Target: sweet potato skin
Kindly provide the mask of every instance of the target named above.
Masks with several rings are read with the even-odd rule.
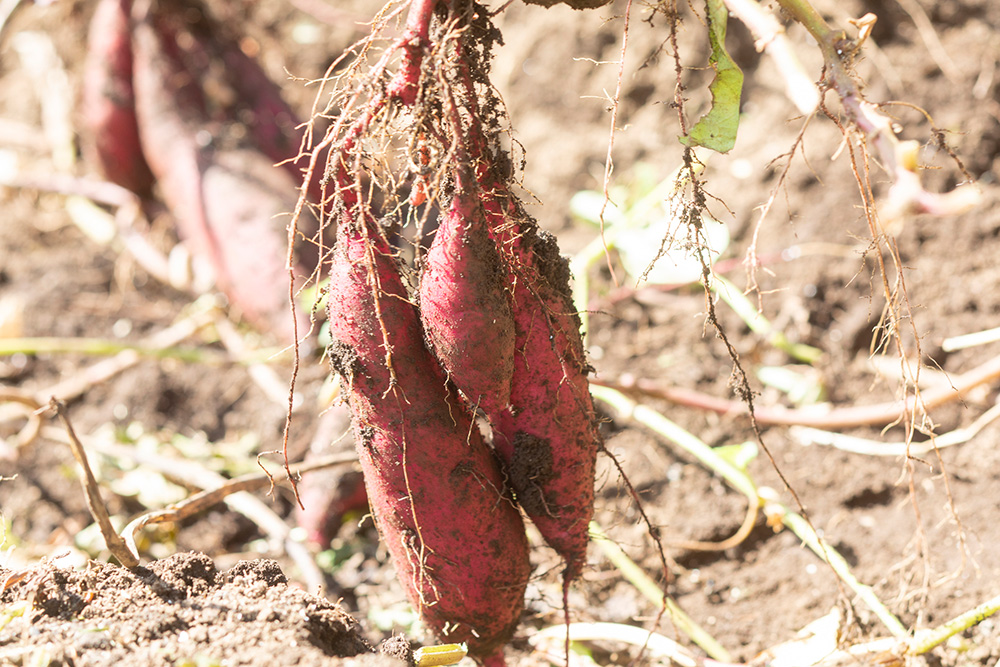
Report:
[[[517,350],[512,378],[511,404],[494,431],[494,447],[502,459],[519,502],[547,541],[566,561],[567,567],[564,577],[567,583],[579,576],[586,559],[589,523],[593,514],[595,465],[601,439],[587,379],[589,369],[584,352],[579,321],[570,297],[568,263],[560,256],[554,238],[540,231],[503,188],[492,182],[484,191],[484,200],[489,216],[491,232],[502,250],[512,288],[512,302]]]
[[[211,267],[217,287],[226,294],[232,304],[255,325],[278,336],[285,344],[293,341],[296,334],[288,300],[287,233],[282,219],[295,207],[297,184],[287,171],[275,168],[271,159],[251,143],[226,140],[226,132],[239,122],[216,108],[202,88],[197,71],[211,56],[200,36],[179,38],[186,29],[183,16],[172,13],[169,4],[156,10],[147,0],[138,0],[133,9],[134,82],[141,143],[165,201],[177,223],[178,233],[193,255]],[[300,313],[298,332],[300,336],[309,329],[304,314]]]
[[[130,24],[131,0],[99,0],[89,27],[88,48],[83,77],[81,108],[83,127],[83,148],[88,159],[97,166],[107,179],[142,196],[150,194],[154,179],[142,152],[136,115],[132,77],[133,72]]]
[[[469,179],[460,172],[457,182],[457,191],[437,230],[432,244],[424,260],[419,290],[421,319],[430,345],[451,379],[466,397],[471,406],[481,408],[493,424],[497,422],[509,403],[515,351],[514,322],[504,272],[496,246],[490,238],[477,193],[470,189]]]
[[[332,340],[331,363],[340,376],[353,413],[357,446],[373,515],[411,602],[442,641],[467,641],[472,655],[495,663],[517,625],[530,572],[524,528],[520,515],[505,494],[500,470],[469,415],[425,345],[416,308],[409,302],[389,247],[371,221],[351,221],[346,214],[339,227],[330,280],[334,290],[328,308]],[[385,341],[391,346],[391,358],[387,360]]]
[[[192,252],[208,259],[213,268],[222,265],[218,240],[211,232],[205,220],[201,175],[208,159],[197,139],[199,127],[208,116],[205,99],[194,78],[181,59],[173,27],[154,14],[149,2],[140,0],[133,9],[134,84],[136,95],[136,110],[140,125],[140,138],[150,166],[159,182],[162,195],[177,221],[179,235],[190,245]]]
[[[581,324],[570,297],[568,263],[560,257],[553,237],[540,233],[534,220],[527,214],[509,188],[508,157],[501,151],[493,150],[483,127],[474,125],[466,132],[464,150],[471,156],[481,204],[491,238],[497,246],[505,272],[504,281],[510,291],[515,333],[515,352],[509,406],[493,424],[493,446],[501,460],[517,500],[547,541],[567,563],[564,575],[564,605],[568,604],[568,585],[579,576],[586,561],[586,552],[593,509],[596,457],[602,443],[587,379],[589,371],[580,330]],[[471,74],[464,72],[462,82],[466,100],[477,99]]]

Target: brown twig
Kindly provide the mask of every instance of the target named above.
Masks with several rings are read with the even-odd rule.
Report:
[[[19,451],[34,442],[40,432],[42,421],[40,410],[44,405],[28,392],[14,388],[0,387],[0,403],[15,403],[24,406],[28,412],[26,416],[27,422],[14,439],[14,456]],[[0,459],[6,456],[6,448],[0,452]]]
[[[138,532],[147,526],[168,522],[175,522],[188,518],[224,501],[228,497],[238,492],[259,490],[272,487],[275,479],[271,473],[266,471],[258,473],[251,473],[229,480],[223,485],[198,492],[179,502],[162,509],[146,513],[130,522],[123,532],[124,538],[136,552],[135,537]],[[357,454],[351,453],[325,457],[291,467],[289,471],[291,477],[296,478],[307,473],[335,466],[357,462]],[[168,470],[159,471],[170,474]]]
[[[295,563],[309,589],[313,591],[325,590],[325,580],[308,549],[300,542],[292,538],[291,529],[279,515],[264,501],[244,491],[238,491],[228,495],[222,492],[220,499],[232,510],[248,518],[272,540],[282,544],[285,551]],[[194,462],[171,458],[108,442],[98,438],[86,438],[89,450],[111,457],[130,460],[196,487],[207,490],[215,490],[226,486],[230,480]],[[323,460],[294,469],[292,473],[314,470],[322,464],[331,465],[343,463],[341,458]],[[66,442],[65,434],[55,429],[43,428],[42,436],[60,442]],[[247,483],[262,489],[271,483],[267,475],[260,473],[253,474],[261,480]]]
[[[64,425],[72,452],[80,467],[83,474],[81,481],[88,507],[92,516],[98,525],[108,548],[124,567],[131,569],[139,565],[138,555],[117,533],[111,523],[109,515],[101,497],[98,484],[87,459],[86,451],[77,436],[66,413],[65,405],[52,396],[49,402],[49,408],[54,411]]]
[[[667,546],[691,551],[708,552],[714,552],[725,551],[738,546],[749,537],[755,525],[760,512],[760,503],[750,501],[743,522],[734,534],[724,540],[716,541],[686,540],[668,541]]]

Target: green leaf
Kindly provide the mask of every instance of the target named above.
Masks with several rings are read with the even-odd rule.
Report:
[[[685,137],[680,138],[681,143],[687,146],[701,146],[722,153],[728,153],[735,144],[739,120],[739,108],[743,77],[742,72],[725,49],[725,41],[728,13],[722,0],[706,0],[710,42],[712,47],[712,53],[709,61],[716,74],[710,86],[713,100],[711,108],[696,124]]]

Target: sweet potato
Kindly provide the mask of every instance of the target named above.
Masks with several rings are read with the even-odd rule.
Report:
[[[273,167],[272,160],[253,146],[226,139],[236,119],[213,116],[211,102],[201,87],[197,62],[205,56],[194,39],[178,39],[184,29],[184,17],[171,14],[169,3],[155,13],[146,0],[135,3],[133,15],[134,86],[142,147],[166,202],[177,222],[179,234],[192,253],[211,266],[217,285],[249,320],[289,342],[293,340],[293,323],[288,306],[287,236],[280,216],[293,210],[297,185],[288,173]],[[299,321],[300,331],[306,331],[306,321]],[[180,44],[190,45],[186,52]]]
[[[331,293],[328,309],[332,341],[330,355],[333,368],[340,375],[353,415],[356,441],[373,515],[408,596],[429,627],[445,642],[468,642],[471,654],[488,665],[503,665],[502,648],[517,627],[530,570],[524,526],[512,502],[504,494],[502,477],[494,458],[424,342],[418,312],[408,298],[390,249],[379,230],[348,192],[338,230],[331,272]]]
[[[225,26],[211,16],[200,0],[180,0],[191,38],[183,55],[189,63],[188,69],[211,81],[201,84],[206,91],[212,118],[223,126],[225,134],[240,134],[239,146],[259,152],[280,169],[287,173],[298,187],[303,181],[303,159],[299,159],[304,131],[295,112],[282,96],[281,88],[267,74],[257,60],[244,52],[230,26]],[[320,251],[315,243],[297,243],[295,255],[299,265],[307,275],[320,263]],[[320,240],[319,221],[312,215],[298,217],[296,230],[301,238]],[[322,195],[321,172],[317,170],[307,184],[308,199],[315,204],[320,203]],[[329,248],[332,237],[322,241],[322,247]]]
[[[421,319],[428,339],[439,361],[472,406],[482,408],[492,423],[498,424],[501,413],[509,403],[515,351],[514,322],[499,255],[486,227],[485,216],[480,204],[474,176],[461,166],[456,176],[456,191],[448,210],[441,219],[433,241],[424,261],[419,290]]]
[[[81,114],[83,122],[83,148],[88,160],[95,164],[107,179],[142,196],[149,195],[154,179],[142,153],[136,116],[132,78],[133,73],[130,22],[131,0],[99,0],[89,27],[88,48],[83,76]]]
[[[346,515],[353,513],[367,514],[369,505],[362,474],[355,467],[333,466],[304,476],[298,484],[298,493],[302,505],[295,508],[296,525],[305,532],[307,540],[323,549],[329,548],[330,542],[340,528]],[[354,449],[353,438],[348,434],[351,430],[351,416],[349,407],[341,404],[331,406],[323,412],[313,433],[305,458],[306,463],[331,455],[345,455]]]
[[[136,111],[140,126],[140,139],[151,169],[159,181],[163,197],[176,219],[179,233],[195,255],[208,258],[211,267],[221,267],[222,263],[218,240],[205,221],[202,173],[206,160],[205,149],[212,139],[211,133],[205,129],[199,142],[198,133],[208,115],[207,104],[194,76],[185,66],[180,57],[176,32],[153,14],[148,0],[140,0],[134,7],[133,41]]]
[[[560,256],[554,238],[539,231],[503,186],[486,179],[484,197],[494,238],[501,245],[509,273],[517,350],[511,386],[511,406],[494,429],[494,446],[504,462],[518,501],[547,541],[566,561],[565,585],[578,576],[585,562],[589,522],[593,515],[594,481],[596,456],[601,441],[587,378],[589,370],[583,349],[579,320],[570,298],[568,264]]]
[[[560,257],[554,238],[539,231],[510,190],[500,168],[501,158],[490,146],[485,125],[480,120],[465,125],[453,111],[452,129],[461,137],[460,153],[468,154],[467,163],[474,165],[480,203],[491,238],[499,250],[505,274],[504,281],[510,292],[515,334],[515,351],[509,406],[493,424],[493,447],[499,455],[517,499],[547,541],[565,559],[564,603],[570,582],[579,575],[584,564],[593,509],[595,464],[601,441],[587,377],[589,370],[580,333],[580,321],[570,298],[568,263]],[[466,71],[461,74],[461,97],[475,120],[480,112],[471,75]]]
[[[231,118],[237,118],[246,128],[248,141],[275,164],[286,171],[297,183],[301,183],[303,175],[297,158],[302,147],[303,131],[296,113],[282,96],[281,88],[268,76],[257,60],[247,55],[236,41],[226,36],[206,17],[203,22],[203,33],[198,39],[215,66],[219,67],[226,87],[231,89],[233,98],[226,112]],[[318,173],[308,184],[309,199],[318,203],[320,199],[320,177]]]

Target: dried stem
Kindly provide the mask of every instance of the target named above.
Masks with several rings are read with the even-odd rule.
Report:
[[[746,473],[724,458],[698,438],[651,408],[637,403],[620,392],[602,387],[594,387],[594,397],[612,407],[621,419],[632,420],[654,431],[697,458],[704,465],[723,478],[733,487],[749,497],[760,498],[765,504],[765,513],[779,520],[790,529],[823,560],[828,564],[836,575],[838,586],[842,583],[850,587],[883,622],[896,637],[906,635],[906,629],[875,595],[873,590],[856,579],[843,557],[824,540],[806,517],[777,502],[775,491],[764,488],[757,488],[753,481]]]
[[[111,523],[110,517],[100,495],[99,486],[88,461],[85,449],[76,435],[63,404],[54,397],[50,399],[49,406],[64,424],[72,452],[80,467],[83,477],[81,481],[89,510],[99,528],[108,548],[124,567],[131,569],[139,565],[138,555],[118,534]]]
[[[909,395],[905,400],[869,405],[863,405],[834,408],[823,407],[791,409],[755,406],[756,421],[762,425],[798,425],[824,429],[840,429],[866,425],[882,426],[908,419],[918,405],[918,399]],[[628,393],[638,393],[725,415],[748,415],[747,406],[741,401],[723,399],[685,388],[663,386],[653,381],[624,377],[615,382],[607,382],[592,378],[591,383],[597,386],[604,386]],[[970,370],[952,378],[949,385],[922,391],[919,404],[924,411],[962,398],[977,387],[1000,378],[1000,355]]]
[[[313,591],[325,590],[325,580],[305,545],[291,537],[291,529],[285,522],[268,504],[243,490],[221,499],[230,509],[245,516],[261,529],[274,543],[281,544],[284,550],[295,563],[309,589]],[[84,437],[90,450],[111,457],[126,459],[181,479],[186,483],[202,489],[215,489],[223,487],[231,481],[216,473],[194,462],[175,459],[125,446],[109,443],[100,438]],[[63,443],[67,438],[57,430],[45,428],[42,432],[42,436]]]

